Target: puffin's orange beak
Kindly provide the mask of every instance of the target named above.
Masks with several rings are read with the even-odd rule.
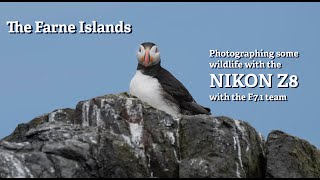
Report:
[[[146,50],[144,58],[144,66],[147,67],[149,65],[150,61],[150,57],[149,50]]]

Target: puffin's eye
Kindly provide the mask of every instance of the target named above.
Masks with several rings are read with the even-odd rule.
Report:
[[[156,48],[155,51],[155,53],[159,52],[158,48]]]
[[[141,47],[139,47],[139,52],[141,52]]]

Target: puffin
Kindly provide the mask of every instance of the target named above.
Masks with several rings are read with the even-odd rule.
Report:
[[[157,45],[151,42],[145,42],[141,44],[137,53],[138,66],[137,67],[136,72],[130,83],[129,89],[129,93],[134,96],[145,102],[151,106],[157,109],[161,110],[174,117],[178,118],[182,115],[191,115],[204,114],[211,115],[211,109],[200,105],[196,102],[190,93],[182,83],[178,80],[168,71],[161,66],[161,62],[160,53],[159,49]]]

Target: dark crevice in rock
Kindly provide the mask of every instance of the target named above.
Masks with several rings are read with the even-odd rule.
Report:
[[[55,173],[55,177],[53,178],[62,178],[61,175],[60,167],[57,165],[56,164],[52,157],[52,154],[48,154],[47,152],[47,158],[51,163],[53,166],[54,171]]]

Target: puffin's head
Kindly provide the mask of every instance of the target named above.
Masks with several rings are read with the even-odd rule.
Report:
[[[146,67],[152,66],[158,64],[160,61],[160,53],[158,48],[156,44],[149,42],[145,42],[141,44],[137,53],[137,57],[139,64],[140,64]]]

